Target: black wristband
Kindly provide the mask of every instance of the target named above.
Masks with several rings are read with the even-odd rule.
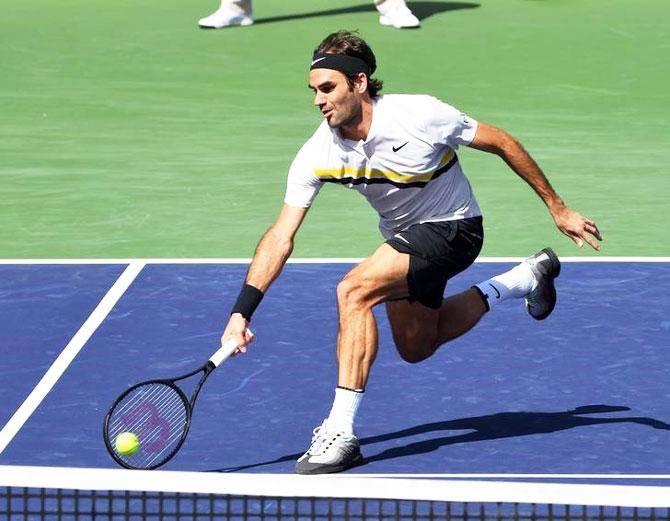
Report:
[[[247,321],[251,321],[251,317],[263,298],[264,293],[255,287],[245,283],[242,288],[238,297],[232,309],[231,314],[240,313]]]

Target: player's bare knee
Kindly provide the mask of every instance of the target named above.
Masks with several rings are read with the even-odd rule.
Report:
[[[338,305],[341,308],[359,308],[366,307],[368,294],[362,281],[359,277],[347,276],[339,283],[336,290]]]
[[[430,357],[435,351],[434,349],[428,346],[416,345],[411,346],[405,346],[402,349],[398,346],[398,351],[402,359],[406,362],[413,364],[415,364],[423,361]]]
[[[409,363],[418,363],[430,357],[437,350],[437,337],[435,337],[423,334],[424,335],[393,335],[397,350],[403,360]]]
[[[352,296],[356,290],[355,285],[350,278],[345,278],[339,282],[336,288],[337,301],[340,306],[348,302],[352,299]]]

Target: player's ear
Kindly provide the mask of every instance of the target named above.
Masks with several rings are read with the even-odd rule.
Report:
[[[368,78],[366,74],[360,71],[354,81],[354,88],[359,94],[363,94],[367,90],[368,86]]]

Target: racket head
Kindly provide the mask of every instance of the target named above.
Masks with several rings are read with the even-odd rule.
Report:
[[[154,469],[162,465],[174,456],[184,442],[190,426],[192,408],[184,392],[170,380],[151,380],[134,385],[121,394],[112,405],[105,416],[103,428],[103,436],[107,450],[116,462],[127,469]],[[115,439],[121,432],[133,432],[139,440],[139,450],[131,455],[121,454],[116,448]]]

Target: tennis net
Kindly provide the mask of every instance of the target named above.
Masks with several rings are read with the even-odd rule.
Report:
[[[607,521],[670,520],[670,487],[550,483],[415,478],[371,477],[363,475],[309,476],[253,474],[232,474],[162,471],[142,471],[37,467],[0,466],[0,516],[8,521],[40,520],[77,521],[123,520],[178,521],[230,520],[241,521],[305,520],[342,521],[391,520],[516,521],[592,520]]]

